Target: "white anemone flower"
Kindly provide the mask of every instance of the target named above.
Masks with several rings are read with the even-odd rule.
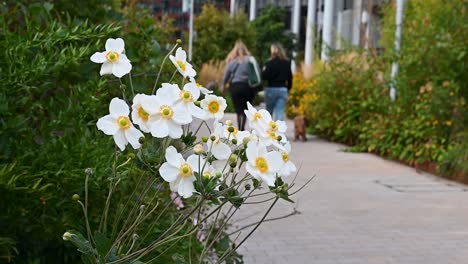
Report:
[[[112,135],[116,144],[120,149],[121,151],[125,150],[126,145],[130,142],[130,143],[134,149],[140,148],[139,138],[145,136],[139,130],[134,127],[128,116],[130,111],[128,105],[122,100],[118,98],[113,98],[110,103],[109,108],[109,114],[99,119],[96,124],[99,130],[103,131],[107,135]]]
[[[163,83],[162,88],[158,89],[158,93],[163,93],[168,96],[172,98],[176,98],[174,102],[174,107],[180,107],[184,108],[190,115],[190,119],[192,115],[197,118],[202,119],[206,116],[205,111],[195,105],[195,101],[200,97],[200,91],[194,84],[190,83],[185,84],[182,90],[179,89],[178,85],[172,84]]]
[[[167,162],[163,163],[159,169],[159,172],[161,176],[165,181],[170,183],[170,189],[178,194],[184,198],[188,198],[192,196],[195,191],[193,183],[196,179],[194,172],[199,173],[199,164],[204,164],[204,159],[197,155],[191,155],[185,160],[181,154],[177,152],[177,151],[173,146],[169,146],[166,150],[165,157]]]
[[[137,94],[133,99],[132,112],[131,117],[132,115],[132,121],[139,126],[139,128],[144,132],[149,134],[150,130],[151,125],[149,121],[149,113],[143,108],[142,101],[149,97],[148,95],[142,94]]]
[[[102,52],[97,52],[92,55],[90,59],[92,62],[99,63],[103,64],[100,71],[100,75],[112,74],[117,77],[120,78],[131,71],[132,67],[130,61],[124,53],[124,42],[121,38],[113,39],[109,38],[106,42],[105,47],[106,51]]]
[[[228,159],[231,154],[231,149],[227,144],[223,142],[223,127],[222,123],[215,121],[213,133],[210,136],[207,142],[207,147],[209,152],[211,152],[214,157],[219,160],[224,160]]]
[[[157,96],[149,96],[142,101],[142,106],[149,115],[150,131],[153,136],[157,138],[163,138],[168,136],[174,139],[182,137],[183,131],[181,126],[190,123],[192,120],[190,115],[183,107],[174,105],[174,102],[178,99],[169,94],[162,92],[155,95]]]
[[[201,93],[206,95],[209,94],[213,93],[214,92],[202,86],[200,83],[196,82],[196,80],[192,77],[189,78],[189,79],[191,83],[195,84],[198,89],[199,89]]]
[[[282,177],[286,177],[297,171],[297,169],[294,163],[290,161],[289,155],[291,150],[291,146],[289,142],[284,145],[285,150],[281,152],[283,162],[283,166],[282,167],[278,173],[278,175]]]
[[[196,73],[191,64],[188,63],[186,59],[187,59],[186,53],[183,49],[179,47],[176,51],[176,52],[175,56],[171,55],[170,54],[169,58],[176,67],[180,74],[182,74],[184,78],[189,77],[193,77],[192,78],[196,76]]]
[[[227,106],[226,101],[224,98],[213,95],[206,95],[204,99],[202,100],[200,104],[201,108],[205,111],[205,119],[212,119],[219,120],[223,118],[224,114],[224,110],[225,110]]]
[[[267,110],[263,109],[257,111],[250,103],[251,102],[247,102],[247,108],[249,109],[244,110],[244,112],[249,122],[249,127],[258,131],[256,132],[262,133],[267,130],[268,130],[268,121],[272,119],[270,114]]]
[[[254,142],[249,142],[246,151],[246,155],[248,160],[246,165],[246,169],[255,179],[260,179],[265,182],[270,186],[275,186],[276,174],[284,164],[281,153],[277,151],[272,151],[268,152],[266,147],[262,144],[258,144]]]
[[[247,131],[243,131],[237,130],[239,129],[233,126],[225,125],[224,124],[223,135],[224,137],[232,141],[234,139],[236,139],[237,142],[236,145],[240,145],[242,144],[244,139],[250,136],[250,133]],[[231,127],[233,128],[233,132],[229,132],[229,127]]]

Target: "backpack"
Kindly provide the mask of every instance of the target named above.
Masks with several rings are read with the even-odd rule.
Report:
[[[249,56],[247,68],[248,76],[248,82],[250,87],[255,88],[260,88],[262,83],[261,76],[261,72],[259,66],[257,62],[253,56]]]

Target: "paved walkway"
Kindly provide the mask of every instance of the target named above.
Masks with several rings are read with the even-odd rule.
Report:
[[[368,154],[347,153],[343,151],[344,146],[309,136],[309,141],[293,143],[293,151],[292,158],[301,168],[297,178],[297,184],[303,183],[312,176],[317,176],[309,185],[294,197],[295,204],[280,201],[271,213],[271,218],[291,213],[295,207],[301,214],[284,219],[265,223],[241,246],[240,251],[244,256],[245,263],[285,263],[292,264],[311,263],[315,264],[336,263],[344,264],[359,263],[433,263],[437,264],[460,263],[468,263],[468,186],[461,185],[441,179],[426,173],[419,173],[415,169]],[[263,215],[265,205],[246,205],[241,208],[235,224],[240,226],[253,222]],[[292,129],[292,123],[288,121],[288,127]],[[287,137],[292,138],[292,130]]]

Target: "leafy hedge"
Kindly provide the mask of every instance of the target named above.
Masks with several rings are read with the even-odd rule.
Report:
[[[78,2],[59,0],[52,3],[44,1],[8,1],[0,5],[0,64],[0,126],[0,211],[0,261],[20,263],[79,263],[79,255],[74,248],[62,242],[62,234],[69,229],[83,230],[81,209],[71,198],[74,193],[83,194],[85,168],[93,168],[94,174],[90,181],[90,218],[99,221],[99,205],[105,202],[112,158],[114,147],[112,140],[98,132],[95,125],[97,118],[108,111],[108,103],[112,97],[121,96],[128,79],[121,85],[113,79],[99,76],[99,68],[88,60],[95,51],[101,51],[106,39],[120,37],[125,39],[127,53],[134,63],[141,65],[134,73],[136,93],[152,89],[157,67],[167,51],[162,49],[171,33],[171,26],[163,27],[156,23],[147,10],[134,4],[116,6],[115,1],[84,1]],[[130,169],[123,175],[129,189],[137,183],[138,170]],[[171,254],[181,251],[184,257],[190,244],[183,242],[169,251],[163,261],[171,261]],[[125,200],[131,194],[123,188],[119,192],[120,199]],[[171,218],[161,220],[160,230],[170,224]],[[170,202],[169,193],[161,193],[159,199]],[[171,77],[172,71],[163,70],[163,75]],[[194,245],[191,252],[197,255],[198,249]],[[123,153],[120,159],[127,159],[127,154]]]
[[[302,100],[298,102],[300,108],[304,108],[311,123],[311,129],[317,134],[335,141],[353,145],[352,150],[372,152],[424,168],[435,170],[462,181],[467,181],[468,163],[467,139],[468,134],[467,77],[467,40],[468,26],[464,20],[466,9],[463,5],[463,1],[417,0],[407,2],[403,32],[403,39],[398,79],[393,83],[397,86],[398,98],[394,103],[389,98],[390,70],[392,61],[396,58],[393,52],[394,16],[394,6],[389,4],[385,9],[383,35],[384,54],[380,57],[373,57],[361,51],[350,51],[334,54],[325,69],[313,81],[303,81],[300,76],[296,76],[292,94],[299,93],[313,95],[317,100]]]

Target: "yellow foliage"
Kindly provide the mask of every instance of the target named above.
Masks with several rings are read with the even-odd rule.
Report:
[[[198,82],[204,86],[206,87],[216,85],[218,88],[222,81],[224,73],[225,63],[224,61],[217,61],[213,60],[208,63],[203,64],[199,72],[199,77]]]
[[[310,118],[315,118],[315,113],[310,113],[310,109],[307,108],[313,103],[319,99],[319,97],[315,90],[317,83],[317,81],[313,79],[307,80],[304,77],[301,71],[298,71],[293,78],[293,83],[292,88],[290,92],[290,96],[286,110],[288,117],[293,117],[297,115],[305,115]]]

